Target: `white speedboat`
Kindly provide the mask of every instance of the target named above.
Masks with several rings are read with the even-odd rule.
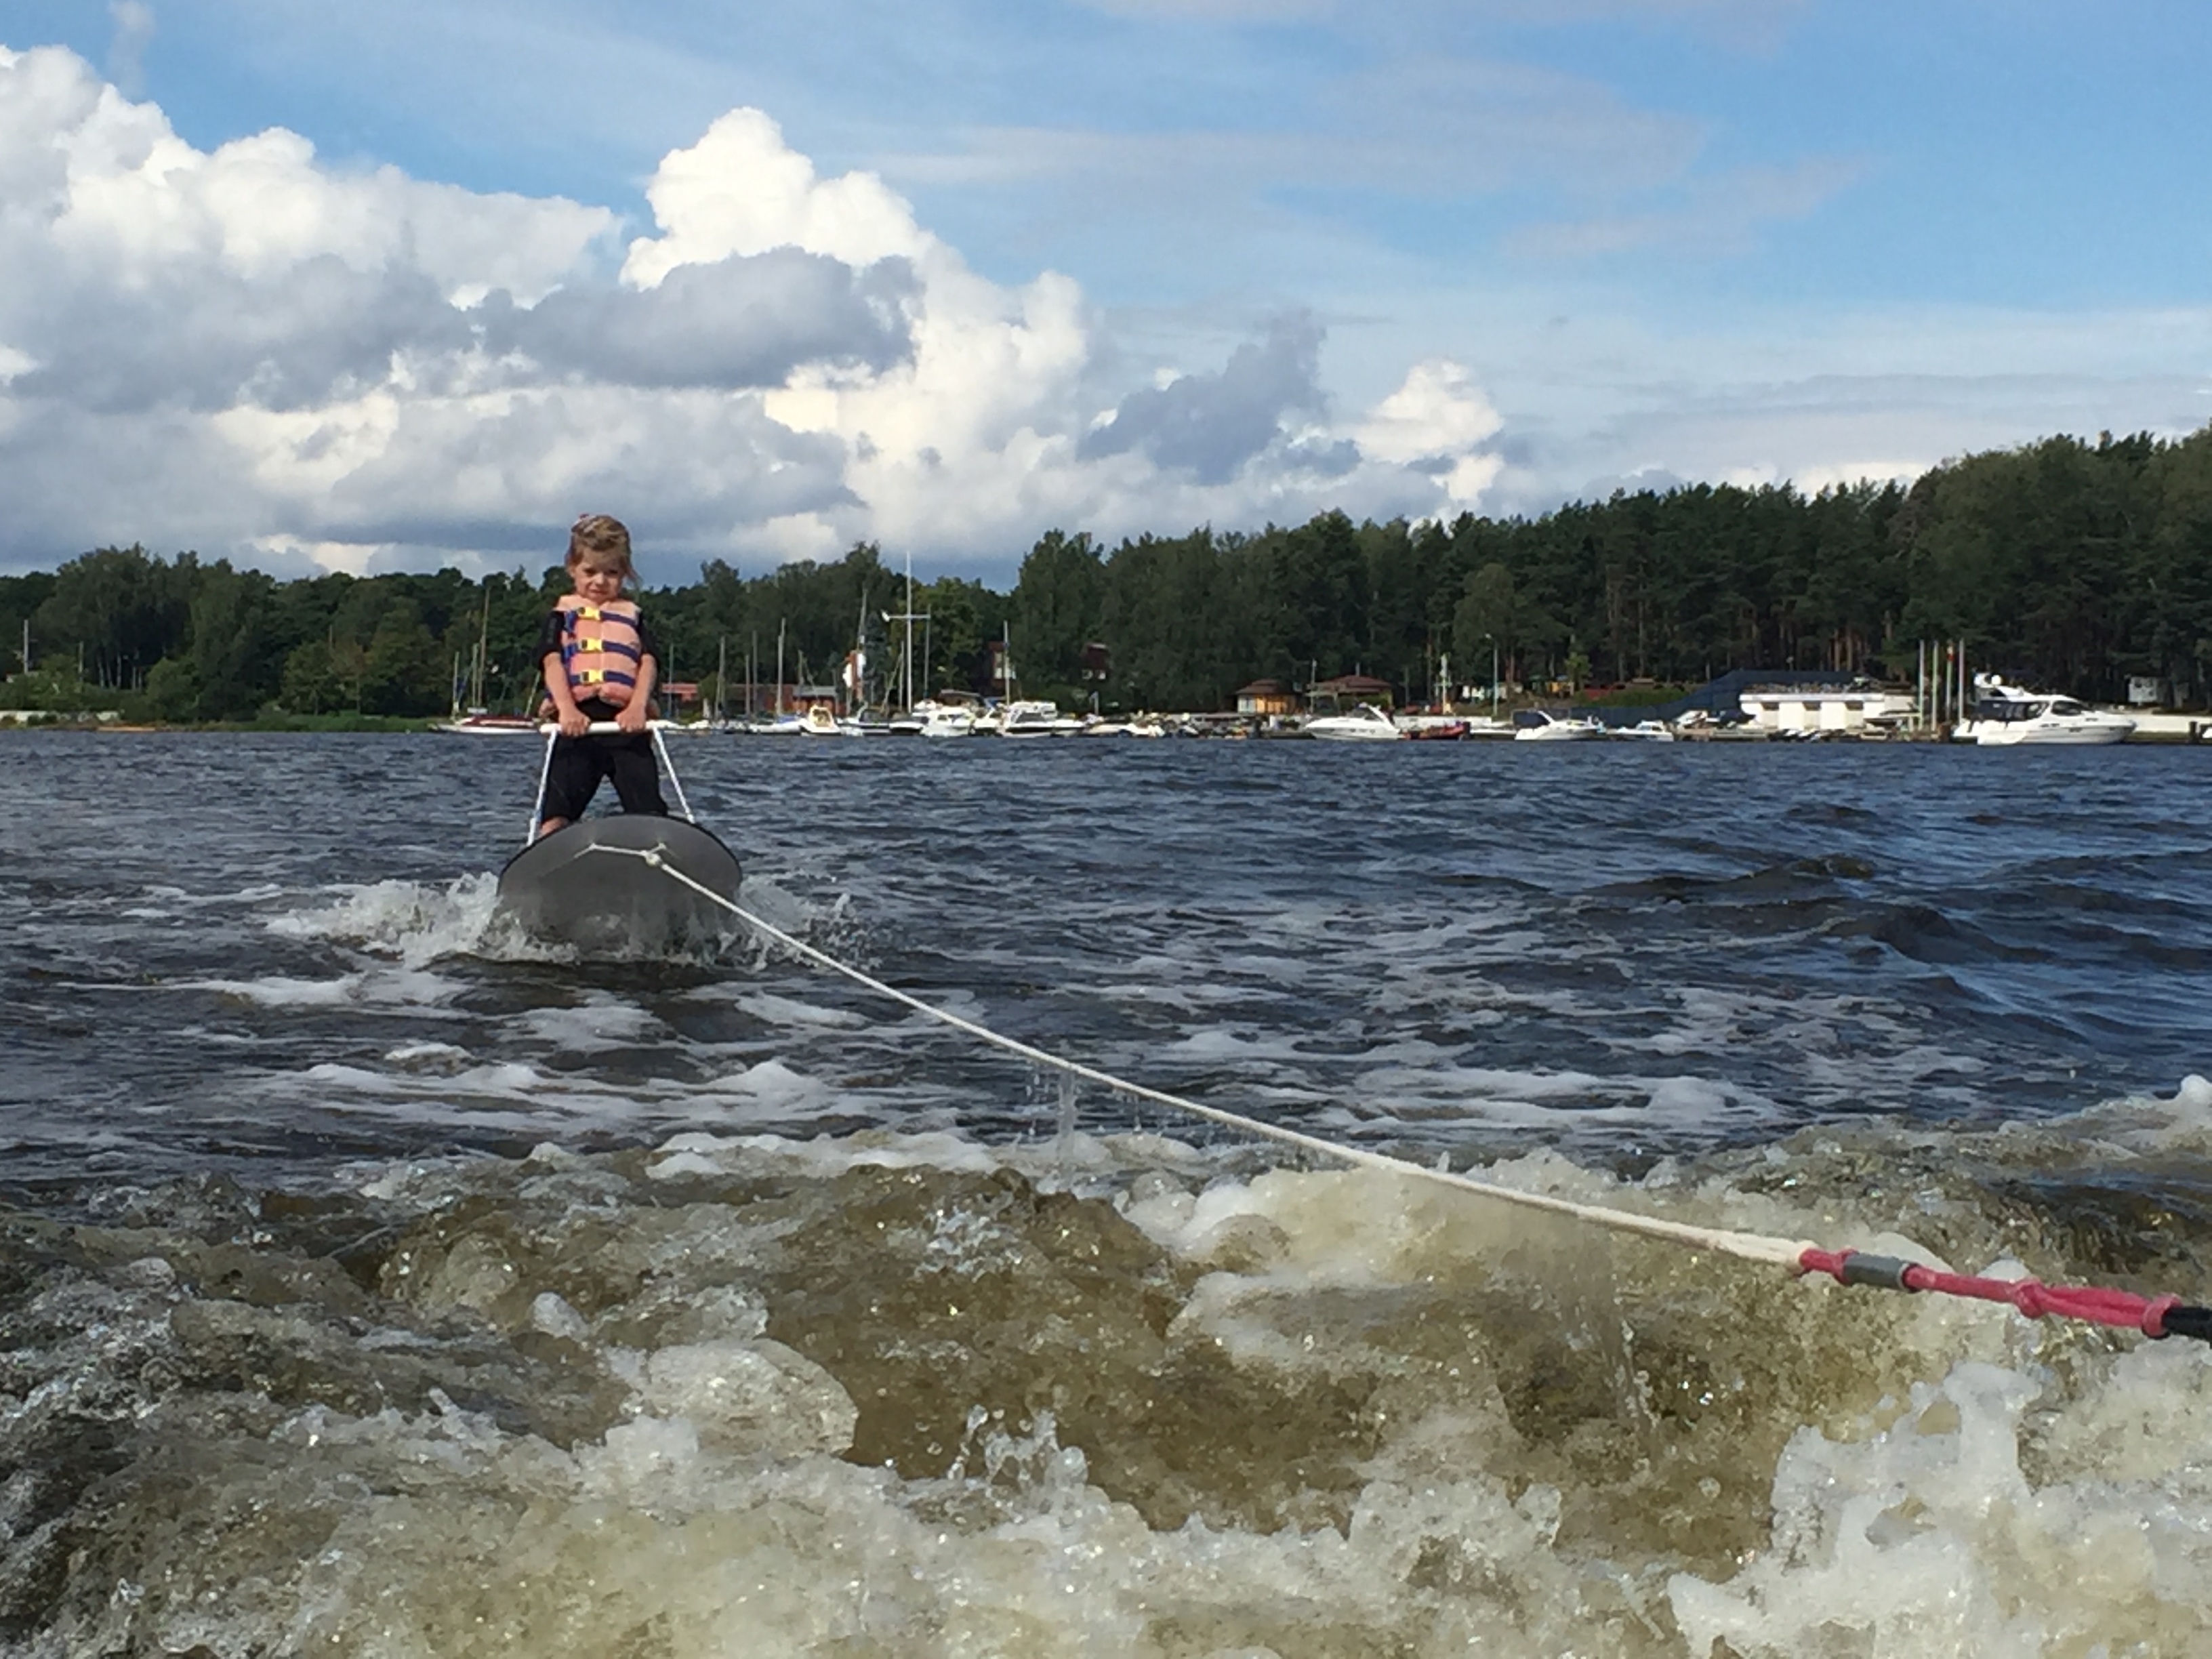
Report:
[[[933,704],[928,707],[918,734],[927,738],[943,739],[969,737],[975,732],[976,715],[973,708],[954,704]]]
[[[918,699],[905,712],[889,720],[886,729],[891,735],[939,738],[965,737],[975,734],[980,706],[976,700],[955,692],[949,692],[939,696]]]
[[[1040,700],[1020,700],[1001,704],[999,736],[1008,738],[1073,735],[1083,731],[1082,720],[1062,714],[1055,703]]]
[[[1311,738],[1342,741],[1401,740],[1405,735],[1385,712],[1370,704],[1361,704],[1351,712],[1312,717],[1304,723],[1304,730]]]
[[[1591,718],[1559,715],[1542,709],[1525,709],[1515,714],[1514,741],[1583,741],[1603,738],[1607,730],[1601,723]]]
[[[839,718],[828,705],[817,703],[809,707],[801,717],[800,728],[805,736],[817,737],[858,738],[865,734],[858,722]]]
[[[1126,737],[1154,739],[1168,734],[1157,717],[1146,714],[1125,719],[1115,719],[1093,717],[1085,721],[1081,735],[1088,737]]]
[[[538,721],[527,716],[494,714],[479,708],[437,724],[433,729],[441,732],[465,735],[538,735]]]
[[[1607,728],[1606,735],[1609,740],[1671,743],[1676,740],[1675,732],[1662,722],[1654,720],[1644,720],[1631,725]]]
[[[2006,684],[1993,675],[1977,676],[1974,716],[1954,727],[1953,738],[1986,746],[2027,744],[2109,744],[2124,741],[2136,729],[2136,721],[2124,714],[2093,708],[2072,698],[2055,694],[2031,692]]]

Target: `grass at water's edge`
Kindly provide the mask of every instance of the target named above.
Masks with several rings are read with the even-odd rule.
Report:
[[[24,719],[0,719],[0,732],[24,730],[100,731],[115,732],[427,732],[434,729],[438,721],[428,717],[357,714],[304,715],[267,715],[245,721],[176,722],[125,718],[101,720],[92,714],[53,714],[35,713]]]

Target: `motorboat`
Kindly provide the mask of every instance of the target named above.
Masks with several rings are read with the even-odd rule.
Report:
[[[966,737],[974,734],[976,707],[973,702],[922,698],[887,723],[890,735],[939,738]]]
[[[2124,741],[2136,729],[2136,721],[2124,714],[2094,708],[2063,695],[2029,691],[2005,683],[1995,675],[1977,675],[1973,716],[1954,726],[1952,735],[1954,741],[1971,741],[1981,746],[2008,746],[2019,744],[2109,744]]]
[[[1310,718],[1303,728],[1309,736],[1316,738],[1340,741],[1401,740],[1406,735],[1385,712],[1371,704],[1360,704],[1352,711]]]
[[[441,732],[465,735],[537,735],[539,722],[527,716],[495,714],[479,708],[436,724],[433,729]]]
[[[532,936],[572,947],[587,957],[656,956],[716,945],[734,934],[737,924],[727,906],[734,904],[742,873],[737,859],[718,838],[695,821],[662,738],[667,724],[655,721],[649,729],[659,764],[677,799],[676,816],[621,813],[583,818],[541,835],[546,773],[543,768],[526,842],[501,870],[495,887],[497,908]],[[589,727],[591,735],[615,735],[620,729],[611,722],[598,722]],[[546,738],[548,767],[559,727],[540,726]]]
[[[1610,740],[1669,743],[1676,741],[1675,732],[1662,721],[1647,719],[1630,725],[1607,727],[1604,735]]]
[[[1741,708],[1717,710],[1703,708],[1689,708],[1672,722],[1678,738],[1690,737],[1700,739],[1764,738],[1768,734],[1759,728],[1753,715]]]
[[[805,736],[815,737],[858,738],[864,735],[863,728],[856,722],[840,719],[827,703],[817,703],[808,706],[801,717],[800,727]]]
[[[1083,721],[1063,714],[1054,702],[1040,700],[1017,700],[1000,705],[998,735],[1006,738],[1074,735],[1083,731]]]
[[[1593,718],[1561,715],[1542,709],[1524,709],[1515,714],[1514,741],[1585,741],[1602,738],[1606,734],[1606,726]]]
[[[976,714],[972,707],[961,704],[928,704],[918,732],[921,737],[933,739],[960,738],[974,735],[976,729]],[[918,711],[926,705],[917,705]]]

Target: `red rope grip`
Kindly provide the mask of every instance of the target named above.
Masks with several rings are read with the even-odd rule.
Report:
[[[2110,1287],[2048,1285],[2033,1279],[2009,1281],[1947,1273],[1915,1264],[1905,1274],[1910,1288],[2009,1304],[2026,1317],[2040,1318],[2052,1315],[2118,1328],[2136,1328],[2154,1338],[2164,1335],[2164,1315],[2180,1302],[2177,1296],[2150,1298]]]
[[[1848,1249],[1832,1253],[1808,1249],[1798,1259],[1802,1272],[1829,1273],[1841,1283],[1913,1291],[1928,1291],[2007,1304],[2028,1318],[2054,1315],[2116,1327],[2136,1328],[2153,1338],[2165,1337],[2166,1313],[2180,1305],[2180,1297],[2171,1294],[2148,1298],[2118,1289],[2090,1286],[2051,1286],[2033,1279],[2007,1280],[1951,1273],[1893,1257],[1872,1255]]]

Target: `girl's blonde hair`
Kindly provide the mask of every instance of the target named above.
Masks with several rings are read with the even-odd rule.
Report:
[[[626,579],[635,578],[629,532],[620,520],[603,514],[580,514],[571,528],[566,563],[571,569],[592,556],[613,556],[618,559],[620,570]]]

